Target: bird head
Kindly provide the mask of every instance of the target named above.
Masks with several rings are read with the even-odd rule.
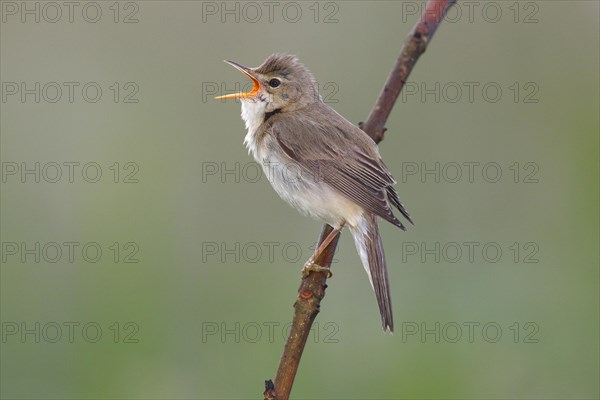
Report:
[[[219,96],[215,99],[239,99],[244,102],[263,102],[267,113],[274,110],[287,111],[297,109],[321,100],[315,79],[305,66],[299,62],[295,56],[290,55],[272,54],[259,67],[249,68],[232,61],[224,61],[243,73],[253,81],[253,88],[247,92],[241,92]]]

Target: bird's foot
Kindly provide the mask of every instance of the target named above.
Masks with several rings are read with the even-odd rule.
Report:
[[[328,279],[332,277],[332,273],[329,267],[324,267],[317,264],[311,259],[303,266],[302,271],[302,277],[305,278],[311,273],[309,272],[327,272],[327,277]]]

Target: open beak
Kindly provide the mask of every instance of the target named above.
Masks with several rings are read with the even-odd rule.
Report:
[[[257,94],[260,88],[259,82],[252,74],[249,68],[243,66],[235,62],[227,60],[223,61],[231,65],[243,73],[247,76],[252,80],[254,84],[253,89],[249,92],[241,92],[219,96],[215,97],[215,99],[250,98]]]

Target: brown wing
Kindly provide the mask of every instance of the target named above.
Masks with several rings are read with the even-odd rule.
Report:
[[[303,110],[303,118],[298,116],[298,112],[293,112],[289,115],[281,114],[279,118],[273,119],[270,129],[284,153],[299,164],[314,177],[316,177],[365,209],[383,218],[404,230],[404,225],[395,217],[389,205],[388,201],[400,209],[403,215],[410,221],[410,217],[400,202],[396,193],[392,186],[396,182],[381,160],[375,143],[362,131],[327,106],[322,103]]]

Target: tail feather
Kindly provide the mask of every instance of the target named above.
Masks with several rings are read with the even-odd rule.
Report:
[[[364,212],[362,223],[358,226],[351,228],[351,232],[364,267],[369,277],[372,286],[374,290],[379,308],[384,331],[394,332],[391,300],[388,279],[387,269],[383,247],[375,214]]]

